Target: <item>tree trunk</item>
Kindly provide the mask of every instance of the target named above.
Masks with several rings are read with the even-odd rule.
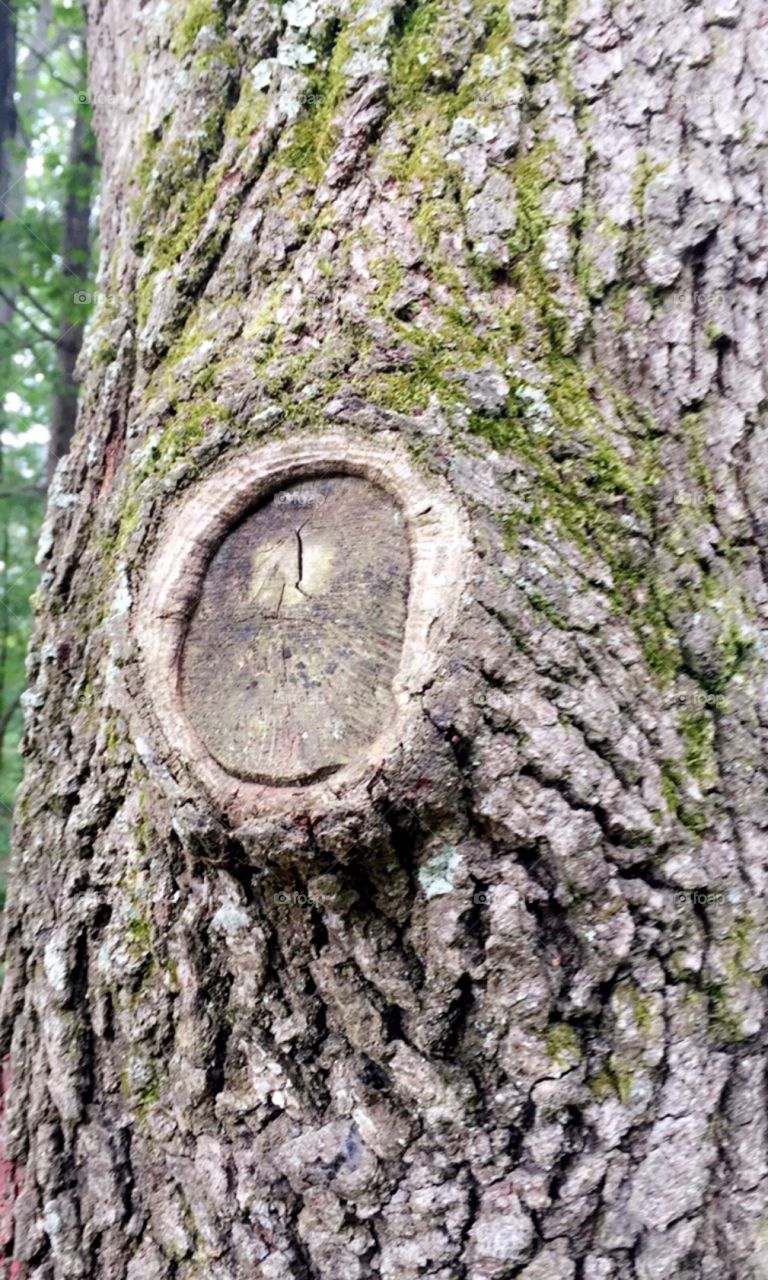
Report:
[[[7,203],[12,167],[12,160],[10,149],[16,134],[17,117],[14,97],[16,80],[16,28],[15,15],[11,7],[4,5],[0,17],[0,222],[8,216]]]
[[[15,14],[5,5],[0,13],[0,223],[13,215],[9,202],[9,191],[14,170],[13,151],[17,123],[15,101],[16,69],[16,35]],[[0,528],[0,711],[5,707],[5,678],[9,623],[7,602],[8,546],[7,528]],[[3,333],[13,316],[13,306],[7,299],[0,297],[0,364],[6,365],[9,352]],[[5,425],[4,406],[0,405],[0,484],[4,475],[4,444],[1,433]],[[0,768],[2,763],[5,727],[4,721],[0,717]]]
[[[91,93],[102,156],[102,304],[84,349],[86,393],[77,436],[51,491],[26,713],[26,764],[6,931],[6,1256],[26,1278],[432,1280],[740,1280],[768,1276],[764,1044],[766,948],[765,652],[768,444],[763,410],[768,239],[761,184],[768,127],[768,26],[756,0],[707,0],[707,4],[388,3],[336,8],[328,0],[175,6],[95,0],[90,4]],[[403,702],[408,734],[358,756],[352,781],[302,780],[293,760],[288,791],[258,773],[226,790],[241,753],[233,736],[222,773],[184,725],[174,655],[217,520],[221,542],[267,458],[332,455],[340,439],[359,458],[387,456],[469,525],[472,540],[440,594],[461,588],[449,634],[425,628],[421,656],[432,672]],[[271,627],[305,582],[301,564],[262,556],[251,612],[221,604],[228,580],[249,589],[243,548],[223,541],[205,585],[197,654],[218,661],[269,596]],[[408,516],[414,566],[408,608],[417,619],[428,584],[415,551],[427,508]],[[358,555],[377,571],[378,538],[364,526]],[[217,734],[226,738],[238,708],[225,705]],[[197,666],[200,724],[212,723]]]
[[[56,382],[51,404],[50,432],[46,464],[46,478],[49,483],[56,466],[68,449],[75,429],[78,403],[78,388],[75,371],[83,340],[85,321],[72,323],[73,306],[84,314],[91,299],[87,287],[91,247],[90,228],[93,188],[95,183],[97,163],[95,141],[87,114],[75,105],[67,163],[68,187],[64,208],[62,244],[62,266],[69,290],[59,323],[56,346]]]

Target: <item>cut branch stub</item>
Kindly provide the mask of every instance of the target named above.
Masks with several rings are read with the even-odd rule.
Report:
[[[226,536],[211,564],[187,636],[182,659],[182,697],[190,722],[214,758],[234,777],[276,785],[309,783],[337,772],[368,747],[393,714],[393,686],[404,638],[409,569],[408,544],[401,512],[389,495],[363,478],[339,475],[325,479],[300,482],[277,492]]]
[[[143,669],[142,732],[166,739],[159,755],[191,770],[230,817],[238,821],[267,808],[288,811],[299,801],[325,804],[358,782],[390,752],[407,747],[422,719],[418,696],[433,677],[445,643],[451,633],[470,558],[465,519],[444,481],[422,475],[396,437],[365,438],[340,429],[323,436],[276,442],[242,452],[195,487],[165,520],[141,595],[136,628]]]

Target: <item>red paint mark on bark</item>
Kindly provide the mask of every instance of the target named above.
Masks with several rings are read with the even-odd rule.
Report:
[[[5,1113],[10,1071],[10,1063],[7,1057],[3,1063],[0,1075],[0,1280],[22,1280],[21,1264],[17,1261],[4,1256],[13,1242],[14,1236],[13,1208],[23,1185],[23,1174],[13,1162],[5,1157]]]
[[[104,469],[98,497],[100,498],[111,489],[115,472],[122,457],[124,446],[124,441],[119,431],[115,430],[115,423],[106,444]]]

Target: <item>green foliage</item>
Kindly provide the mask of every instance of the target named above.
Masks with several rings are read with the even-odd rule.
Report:
[[[78,4],[54,1],[47,25],[38,0],[18,5],[17,104],[19,128],[8,154],[12,175],[0,225],[0,899],[4,893],[11,815],[20,773],[18,746],[21,730],[20,696],[24,688],[24,659],[31,629],[29,599],[36,586],[35,550],[44,507],[44,484],[50,404],[54,392],[60,390],[54,341],[61,331],[82,326],[92,309],[93,287],[85,282],[91,265],[69,254],[69,265],[63,265],[65,203],[87,206],[93,179],[93,166],[69,161],[70,139],[77,112],[89,122],[82,34],[83,15]]]

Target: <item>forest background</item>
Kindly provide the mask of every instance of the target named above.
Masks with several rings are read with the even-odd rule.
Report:
[[[19,751],[25,678],[24,667],[36,580],[35,553],[48,479],[71,437],[77,407],[76,361],[82,345],[84,325],[94,304],[94,230],[97,165],[87,92],[82,8],[72,0],[22,0],[10,5],[0,0],[0,900],[4,901],[13,801],[21,770]]]

